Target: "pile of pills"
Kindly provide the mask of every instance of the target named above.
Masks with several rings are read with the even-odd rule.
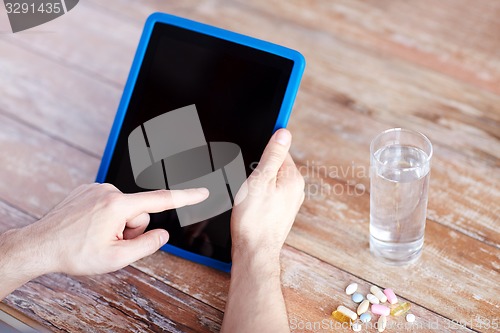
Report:
[[[414,314],[408,313],[411,307],[410,303],[407,302],[399,303],[396,295],[393,290],[389,288],[382,290],[376,286],[371,286],[370,291],[366,296],[358,292],[358,283],[351,283],[346,287],[345,291],[347,295],[351,296],[352,301],[358,305],[355,311],[341,304],[336,310],[332,312],[332,317],[336,320],[342,323],[349,323],[353,331],[357,332],[361,331],[363,323],[370,323],[372,319],[372,315],[379,315],[376,326],[378,332],[383,332],[387,325],[387,318],[390,316],[399,316],[406,315],[406,322],[414,322],[416,318]],[[390,304],[383,305],[387,302]]]

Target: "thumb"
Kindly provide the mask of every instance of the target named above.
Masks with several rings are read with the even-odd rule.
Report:
[[[133,239],[120,241],[120,245],[122,248],[120,252],[124,261],[126,261],[125,265],[143,258],[150,255],[154,253],[165,244],[166,244],[169,238],[169,234],[166,230],[162,229],[155,229],[147,232]]]
[[[260,161],[256,169],[258,177],[263,177],[267,179],[272,179],[276,177],[279,170],[284,162],[291,144],[291,134],[288,130],[284,129],[279,129],[271,138],[265,149],[263,153]]]

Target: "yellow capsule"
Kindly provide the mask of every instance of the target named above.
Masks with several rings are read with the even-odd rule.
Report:
[[[396,305],[391,307],[391,315],[396,316],[400,316],[405,314],[410,310],[411,306],[411,304],[407,302],[403,302],[405,303],[395,304]]]
[[[347,316],[336,310],[332,312],[332,318],[333,318],[338,321],[342,323],[351,323],[352,320]]]

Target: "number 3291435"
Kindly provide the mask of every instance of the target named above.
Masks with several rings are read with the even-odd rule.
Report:
[[[30,3],[32,4],[27,3],[16,2],[12,3],[5,3],[6,9],[8,14],[21,14],[34,13],[57,14],[61,13],[62,8],[61,7],[61,3],[42,3],[38,4]]]

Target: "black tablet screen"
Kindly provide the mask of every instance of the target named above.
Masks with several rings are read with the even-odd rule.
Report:
[[[115,148],[105,181],[113,184],[126,193],[145,191],[134,182],[128,146],[128,136],[136,128],[148,120],[166,112],[195,104],[204,133],[207,142],[232,142],[239,146],[242,153],[247,176],[259,160],[265,146],[272,134],[280,109],[293,65],[292,61],[269,53],[217,38],[162,23],[156,23],[146,51]],[[231,244],[229,227],[231,210],[203,222],[181,227],[175,210],[151,215],[150,228],[164,228],[170,232],[169,243],[186,250],[225,262],[230,262]]]

